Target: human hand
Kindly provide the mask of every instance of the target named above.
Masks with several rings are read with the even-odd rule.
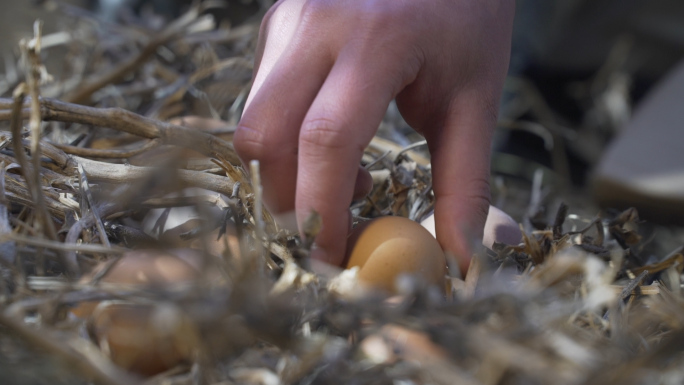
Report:
[[[342,263],[349,224],[348,206],[354,195],[363,195],[370,187],[370,176],[358,166],[364,149],[373,137],[389,103],[395,98],[405,120],[426,138],[432,157],[437,236],[443,248],[458,256],[462,270],[468,267],[473,239],[481,238],[489,204],[489,162],[492,131],[496,122],[499,99],[508,64],[514,0],[281,0],[270,9],[262,22],[255,66],[254,83],[234,138],[235,148],[243,161],[260,160],[265,203],[273,213],[281,213],[295,209],[300,226],[313,209],[321,215],[323,226],[315,241],[314,257],[336,264]]]

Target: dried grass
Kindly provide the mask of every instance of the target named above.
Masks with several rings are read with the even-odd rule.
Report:
[[[104,384],[455,384],[604,384],[681,383],[684,376],[684,303],[679,286],[684,256],[682,247],[648,260],[643,257],[638,216],[634,210],[583,218],[583,228],[567,223],[568,207],[562,205],[551,223],[545,223],[538,210],[549,205],[536,183],[526,217],[524,242],[517,246],[502,246],[477,256],[466,282],[452,277],[450,298],[410,280],[403,283],[404,296],[390,300],[372,294],[353,301],[333,289],[328,278],[305,271],[307,251],[296,237],[279,228],[261,206],[257,164],[252,167],[250,179],[242,169],[229,141],[249,87],[249,71],[258,25],[251,22],[235,28],[216,29],[201,12],[213,3],[204,2],[161,30],[98,24],[85,12],[71,9],[75,26],[57,42],[67,48],[70,69],[50,81],[41,63],[41,41],[56,41],[55,36],[41,36],[38,26],[34,40],[23,42],[22,76],[6,78],[1,87],[13,97],[0,100],[0,124],[8,129],[2,134],[0,203],[0,357],[20,357],[17,362],[25,371],[39,370],[36,383],[86,380]],[[145,381],[115,366],[84,332],[84,322],[67,311],[86,300],[113,300],[171,308],[188,316],[200,340],[194,362]],[[204,278],[191,285],[145,290],[99,282],[106,270],[86,282],[77,278],[103,260],[112,267],[126,249],[185,245],[188,240],[213,241],[217,228],[220,235],[233,228],[241,242],[239,255],[204,253]],[[377,136],[363,158],[375,181],[369,198],[352,206],[356,220],[390,214],[421,220],[433,207],[429,164],[417,143],[408,149]],[[156,242],[173,207],[194,207],[203,219],[181,233],[169,233]],[[205,112],[228,123],[212,120],[208,132],[183,126],[184,119],[167,120]],[[67,368],[70,376],[56,377],[29,357],[35,350]],[[383,360],[365,350],[363,340],[378,335],[396,358]],[[392,336],[388,326],[420,332],[427,349]],[[163,212],[153,223],[157,233],[145,228],[143,218],[152,209]]]

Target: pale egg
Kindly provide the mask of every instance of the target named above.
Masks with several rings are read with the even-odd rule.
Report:
[[[518,245],[522,240],[522,234],[519,226],[515,220],[506,213],[494,206],[490,206],[486,220],[484,230],[482,244],[491,249],[495,242],[510,245]],[[421,222],[421,225],[427,229],[433,236],[436,236],[434,214],[431,214]]]

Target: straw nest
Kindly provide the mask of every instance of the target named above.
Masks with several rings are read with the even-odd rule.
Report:
[[[43,36],[37,23],[35,38],[21,42],[21,58],[7,68],[0,90],[8,98],[0,99],[0,174],[0,366],[12,383],[191,384],[581,384],[682,383],[684,376],[684,300],[681,295],[682,247],[648,254],[659,238],[646,239],[636,211],[592,213],[592,207],[557,205],[558,192],[547,195],[538,182],[517,195],[498,179],[494,189],[505,209],[523,213],[524,243],[480,252],[465,280],[452,276],[448,297],[409,279],[402,283],[402,295],[389,300],[372,294],[351,300],[344,292],[354,277],[317,275],[305,269],[307,250],[296,235],[279,229],[261,205],[257,166],[248,173],[242,169],[231,145],[232,133],[248,92],[258,21],[217,28],[207,10],[218,5],[205,1],[164,27],[155,27],[154,18],[138,19],[139,24],[117,25],[98,22],[84,10],[59,6],[70,22],[63,32]],[[144,305],[165,315],[154,328],[183,319],[183,335],[192,336],[192,349],[184,363],[152,378],[142,378],[112,363],[85,321],[72,313],[81,303],[95,301]],[[373,193],[351,207],[358,219],[392,214],[419,220],[431,212],[433,201],[429,163],[419,143],[399,129],[395,112],[390,110],[380,132],[366,151],[364,162],[374,177]],[[147,288],[106,282],[107,273],[130,249],[170,250],[191,247],[199,251],[199,277],[184,285],[171,284]],[[181,207],[195,213],[176,225],[167,224]],[[42,62],[58,58],[62,71],[50,74]],[[542,213],[544,207],[554,212],[549,221]],[[100,273],[88,273],[98,264]]]

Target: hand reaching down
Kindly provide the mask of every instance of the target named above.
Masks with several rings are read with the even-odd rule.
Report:
[[[489,205],[489,162],[492,131],[496,122],[499,99],[508,64],[514,0],[281,0],[270,9],[262,22],[255,66],[254,84],[234,139],[235,147],[244,163],[254,159],[260,160],[265,201],[270,210],[277,213],[296,209],[299,225],[313,209],[320,213],[324,226],[315,241],[314,257],[336,264],[342,261],[349,224],[348,207],[354,195],[361,196],[370,188],[370,177],[359,165],[363,151],[373,137],[389,103],[394,99],[407,122],[427,139],[433,167],[437,237],[443,248],[460,257],[462,269],[468,266],[472,239],[481,237]]]

